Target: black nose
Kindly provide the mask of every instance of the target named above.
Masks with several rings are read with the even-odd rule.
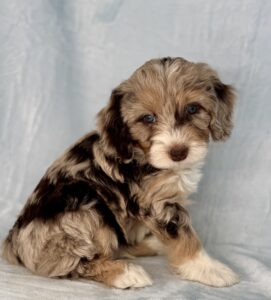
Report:
[[[188,147],[181,145],[183,146],[174,146],[170,149],[169,153],[172,160],[175,161],[180,161],[185,160],[188,154]]]

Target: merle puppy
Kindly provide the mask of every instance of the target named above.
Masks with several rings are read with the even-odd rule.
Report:
[[[238,282],[238,276],[226,266],[208,256],[204,250],[191,224],[188,212],[184,207],[187,197],[196,190],[201,175],[200,170],[207,150],[210,137],[215,141],[224,140],[229,136],[232,128],[232,114],[235,96],[232,87],[221,82],[216,73],[208,65],[201,63],[193,63],[181,58],[152,59],[142,66],[128,79],[113,90],[109,103],[98,115],[97,130],[88,134],[73,145],[58,159],[49,168],[29,198],[4,243],[4,255],[9,262],[23,265],[35,273],[50,277],[79,276],[102,282],[115,288],[142,287],[152,284],[152,280],[142,267],[121,258],[125,253],[135,256],[165,254],[172,269],[180,278],[219,287],[232,285]]]

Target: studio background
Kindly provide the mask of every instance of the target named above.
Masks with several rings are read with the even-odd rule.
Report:
[[[241,284],[227,289],[212,289],[199,284],[184,282],[170,274],[162,258],[139,259],[154,279],[154,286],[137,291],[111,291],[96,283],[49,280],[32,275],[23,268],[10,266],[3,261],[0,262],[0,299],[34,299],[38,296],[44,299],[115,299],[121,296],[130,299],[232,299],[270,299],[271,295],[271,181],[270,177],[271,159],[271,1],[265,0],[224,1],[210,0],[137,0],[67,1],[57,0],[1,0],[0,7],[0,221],[0,239],[4,238],[26,200],[49,165],[75,140],[95,127],[95,114],[107,103],[111,90],[148,59],[167,56],[181,56],[189,60],[207,62],[218,72],[223,82],[233,84],[236,88],[238,97],[235,115],[235,126],[231,138],[225,143],[212,143],[204,169],[204,175],[197,193],[193,196],[194,204],[190,207],[193,223],[203,243],[210,253],[228,264],[241,275]]]

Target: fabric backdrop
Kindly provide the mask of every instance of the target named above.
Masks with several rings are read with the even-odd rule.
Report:
[[[207,62],[217,70],[224,82],[234,84],[239,94],[235,116],[235,126],[231,139],[224,144],[212,144],[204,168],[204,175],[197,193],[193,195],[194,203],[190,208],[193,223],[209,253],[228,264],[241,275],[241,283],[231,288],[216,289],[189,282],[184,282],[170,274],[163,258],[145,258],[138,260],[154,278],[154,286],[136,291],[115,291],[93,282],[48,279],[35,276],[21,267],[11,266],[1,260],[0,267],[0,299],[219,299],[271,299],[271,184],[270,180],[271,160],[271,75],[271,1],[265,0],[222,1],[212,0],[135,0],[65,0],[17,0],[1,0],[0,7],[0,201],[0,238],[3,239],[29,195],[49,165],[66,147],[95,126],[95,115],[106,103],[112,88],[125,79],[140,65],[150,58],[168,56],[181,56],[190,60]]]

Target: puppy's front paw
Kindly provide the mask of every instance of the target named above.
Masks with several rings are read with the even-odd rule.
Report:
[[[138,288],[147,286],[152,285],[152,281],[148,274],[146,272],[141,266],[129,263],[125,268],[123,273],[117,276],[115,280],[112,285],[117,288],[123,289],[130,288]]]
[[[211,258],[205,253],[202,250],[196,257],[183,264],[179,266],[176,270],[182,279],[200,282],[201,283],[215,287],[221,287],[232,286],[240,281],[239,276],[235,273],[228,267],[218,261]]]

